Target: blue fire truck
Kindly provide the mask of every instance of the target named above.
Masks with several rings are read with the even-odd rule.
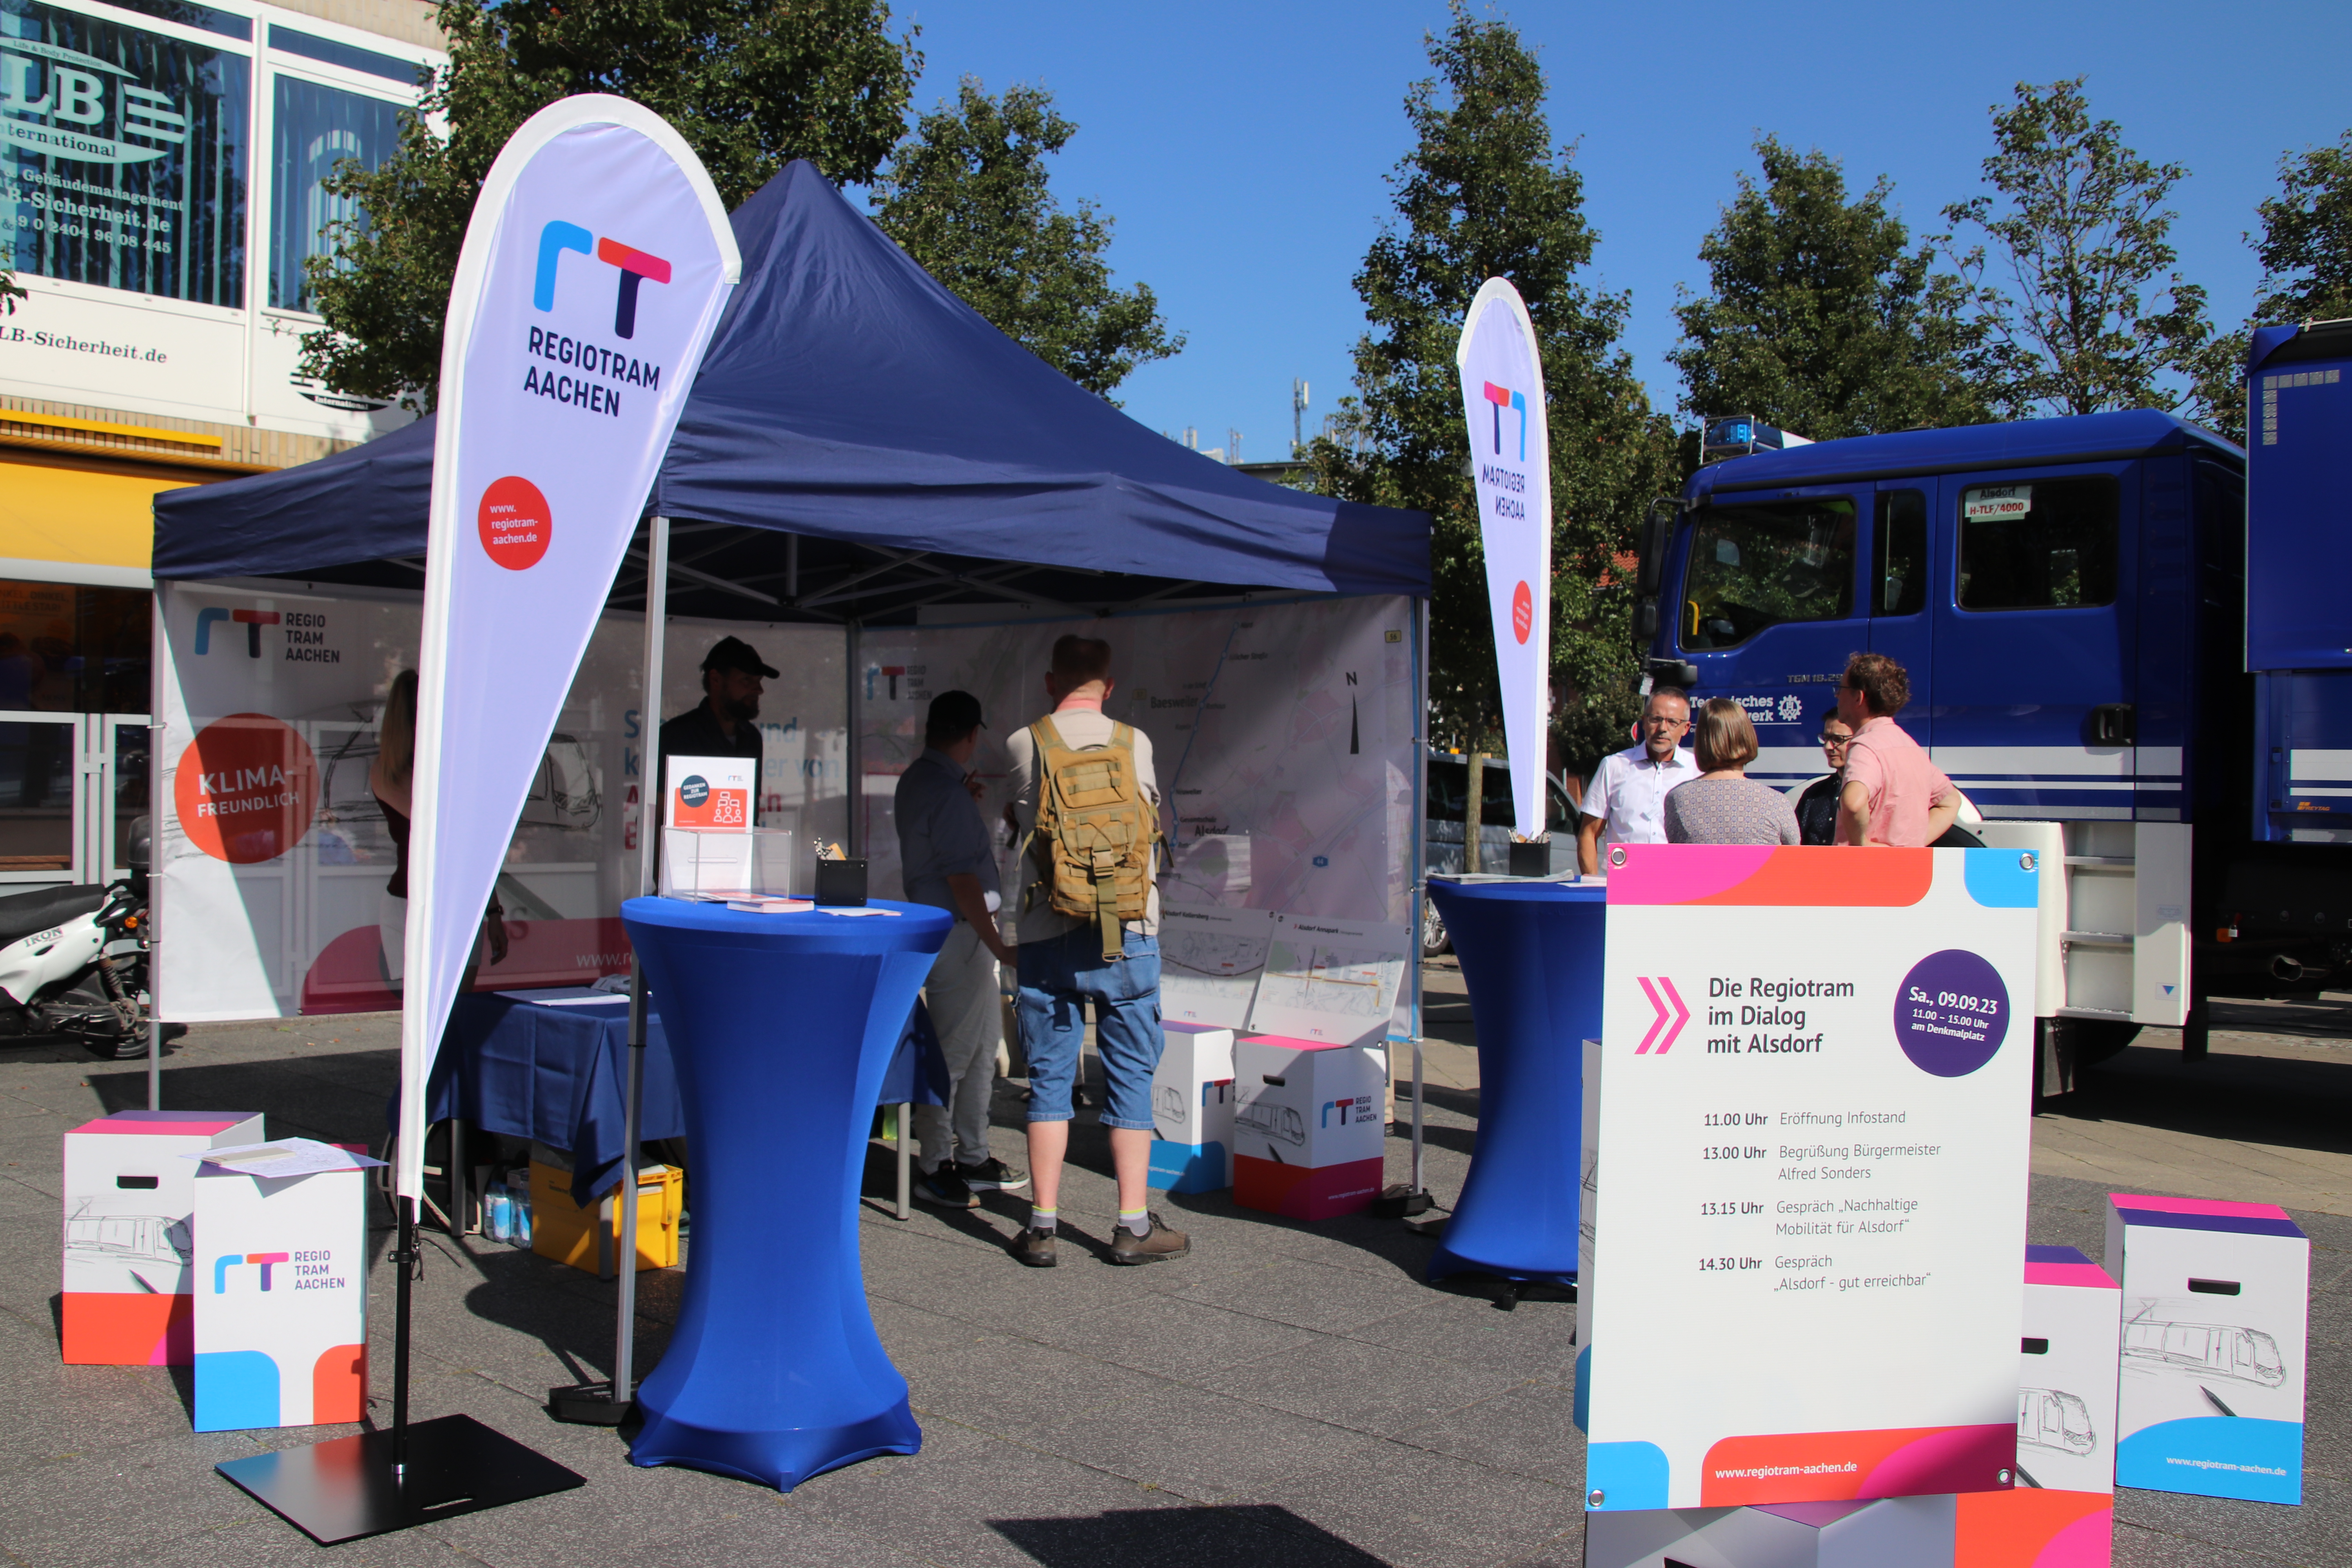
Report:
[[[1755,721],[1762,751],[1749,776],[1786,785],[1822,773],[1814,737],[1851,652],[1885,652],[1907,668],[1913,697],[1899,719],[1983,813],[1982,839],[2044,853],[2043,951],[2038,998],[2045,1083],[2123,1047],[2143,1025],[2179,1026],[2187,1053],[2204,1052],[2208,995],[2315,992],[2352,965],[2352,321],[2259,331],[2251,353],[2251,451],[2174,416],[2141,410],[1785,446],[1705,466],[1643,529],[1636,621],[1650,679],[1740,701]]]

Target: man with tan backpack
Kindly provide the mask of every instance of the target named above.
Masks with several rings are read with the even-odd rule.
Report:
[[[1099,639],[1066,634],[1055,642],[1045,683],[1054,712],[1006,738],[1018,835],[1018,1020],[1030,1070],[1028,1142],[1034,1185],[1033,1218],[1012,1246],[1015,1258],[1033,1268],[1055,1266],[1058,1195],[1088,1003],[1095,1006],[1097,1048],[1108,1081],[1102,1122],[1108,1130],[1121,1211],[1111,1247],[1113,1262],[1137,1264],[1183,1255],[1190,1240],[1146,1209],[1152,1121],[1151,1087],[1162,1046],[1156,877],[1160,802],[1150,738],[1103,713],[1111,687],[1109,645]]]

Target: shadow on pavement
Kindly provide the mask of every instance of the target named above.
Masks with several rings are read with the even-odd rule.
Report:
[[[2041,1114],[2086,1121],[2120,1122],[2226,1140],[2338,1153],[2352,1153],[2352,1050],[2340,1061],[2215,1052],[2200,1061],[2187,1060],[2171,1042],[2171,1031],[2145,1031],[2168,1043],[2135,1046],[2078,1077],[2076,1092],[2042,1101]],[[2265,1017],[2264,1033],[2284,1033]]]
[[[1091,1516],[989,1521],[991,1528],[1046,1568],[1097,1568],[1100,1564],[1206,1562],[1226,1552],[1237,1563],[1281,1562],[1287,1568],[1378,1568],[1386,1562],[1276,1505],[1242,1505],[1115,1510]]]

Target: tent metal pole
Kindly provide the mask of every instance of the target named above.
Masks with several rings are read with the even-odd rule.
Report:
[[[634,1399],[634,1361],[638,1220],[638,1146],[640,1139],[643,1063],[647,1034],[647,995],[644,970],[632,950],[628,1062],[625,1104],[624,1147],[618,1196],[621,1237],[616,1262],[616,1316],[612,1401],[617,1407]],[[658,748],[671,522],[664,516],[650,518],[642,688],[649,766],[640,815],[639,897],[655,892],[662,799]]]
[[[845,664],[848,721],[845,751],[845,791],[847,822],[845,833],[848,855],[854,858],[866,854],[862,826],[862,738],[864,712],[861,671],[864,658],[862,621],[853,618],[846,626],[847,654]]]
[[[1409,937],[1413,1063],[1410,1192],[1415,1195],[1424,1193],[1424,1109],[1423,985],[1422,932],[1426,915],[1426,792],[1429,765],[1428,704],[1429,621],[1427,599],[1413,599],[1414,736],[1412,844],[1413,890],[1412,928]]]

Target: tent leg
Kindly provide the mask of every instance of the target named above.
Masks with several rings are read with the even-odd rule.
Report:
[[[896,1107],[896,1168],[897,1184],[895,1217],[902,1222],[910,1218],[910,1151],[909,1126],[911,1103],[902,1103]]]
[[[1423,1041],[1417,1034],[1412,1042],[1412,1088],[1410,1187],[1413,1195],[1425,1194],[1423,1162],[1424,1151],[1424,1062]]]
[[[625,1091],[624,1149],[618,1198],[623,1205],[615,1313],[614,1373],[612,1380],[550,1390],[548,1409],[558,1421],[616,1426],[627,1417],[635,1399],[634,1356],[636,1303],[637,1182],[641,1125],[643,1057],[646,1037],[647,988],[644,970],[633,952],[631,964],[629,1056]],[[659,734],[671,522],[659,515],[649,518],[641,691],[647,736]],[[657,743],[646,767],[640,821],[638,896],[655,892],[661,816]],[[611,1229],[598,1219],[600,1255],[612,1246]]]

